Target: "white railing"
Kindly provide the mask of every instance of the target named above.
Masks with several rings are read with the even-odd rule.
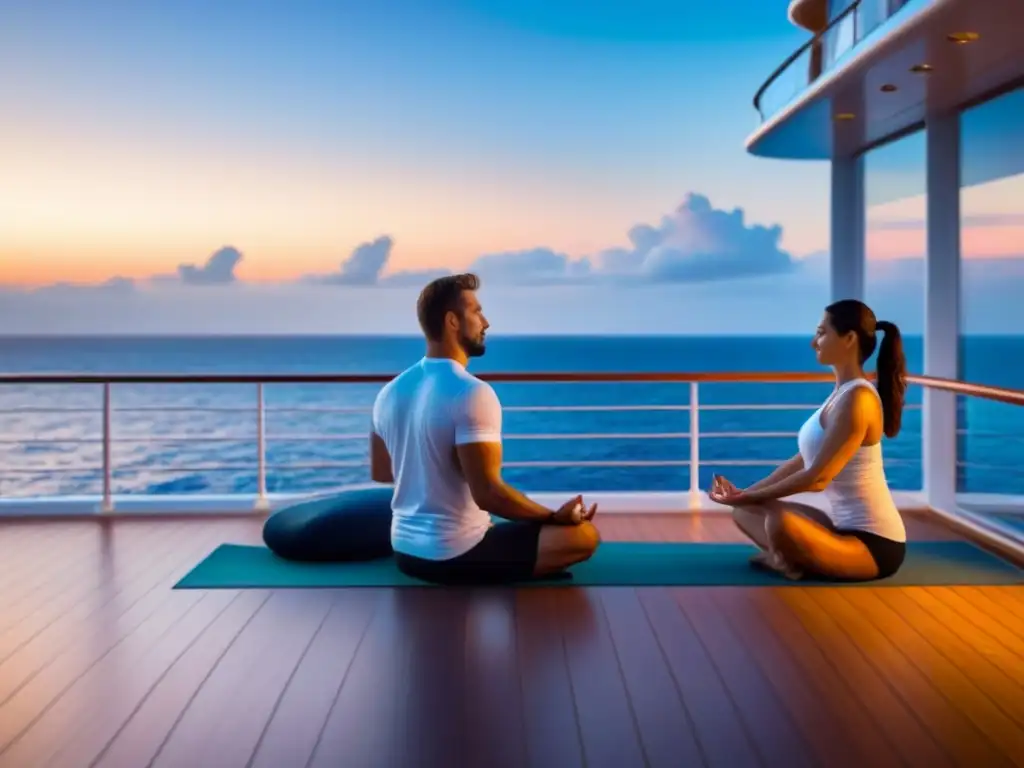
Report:
[[[110,513],[114,508],[114,444],[247,442],[253,436],[175,435],[115,436],[114,413],[175,412],[209,412],[248,414],[255,426],[256,510],[268,510],[267,470],[326,469],[368,466],[368,459],[280,463],[267,467],[267,413],[365,414],[368,425],[370,406],[294,406],[268,407],[264,397],[267,384],[308,384],[385,383],[391,375],[283,375],[261,376],[185,375],[105,375],[13,374],[0,376],[0,385],[48,385],[89,384],[102,386],[101,451],[102,492],[99,510]],[[715,458],[701,462],[701,441],[711,439],[741,439],[796,438],[796,431],[701,430],[701,414],[718,411],[814,411],[818,403],[702,403],[701,383],[823,383],[832,380],[828,375],[796,373],[553,373],[549,374],[482,374],[482,378],[497,382],[533,382],[678,383],[688,385],[688,402],[683,404],[660,404],[508,405],[505,412],[689,412],[688,429],[683,431],[621,432],[515,432],[504,435],[505,440],[689,440],[689,458],[642,460],[535,460],[507,461],[506,467],[688,467],[690,494],[701,492],[701,467],[775,467],[786,458]],[[143,405],[115,407],[114,387],[123,384],[242,384],[255,386],[255,407],[174,406]],[[999,401],[1024,405],[1024,392],[921,377],[911,377],[911,383]],[[308,443],[332,441],[367,441],[367,430],[324,434],[274,434],[276,440]],[[251,470],[252,465],[215,463],[197,466],[145,467],[146,471],[168,471],[182,473]],[[97,466],[0,468],[0,481],[4,474],[94,473]],[[96,438],[0,438],[1,445],[96,444]],[[40,413],[53,414],[95,413],[95,409],[76,407],[43,408],[34,405],[0,410],[0,415]],[[887,458],[887,464],[915,463],[909,459]],[[920,405],[908,404],[908,409],[919,409]],[[977,466],[960,462],[961,467]]]

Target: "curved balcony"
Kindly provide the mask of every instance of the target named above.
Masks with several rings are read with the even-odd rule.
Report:
[[[783,61],[769,76],[754,95],[753,104],[758,113],[760,121],[764,123],[802,93],[813,83],[829,70],[867,34],[885,19],[877,14],[868,14],[868,8],[877,8],[877,0],[856,0],[829,21],[806,42]]]
[[[781,62],[754,95],[754,107],[763,125],[822,77],[834,69],[860,43],[904,6],[908,0],[853,0],[832,18],[820,17],[821,10],[828,4],[799,3],[795,1],[790,7],[791,20],[815,33],[813,37]]]

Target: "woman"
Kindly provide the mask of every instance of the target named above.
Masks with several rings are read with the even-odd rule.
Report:
[[[715,502],[731,506],[738,527],[763,551],[751,559],[754,565],[772,568],[795,580],[805,575],[845,581],[867,581],[889,577],[901,567],[905,556],[906,531],[885,479],[881,446],[881,436],[895,437],[899,432],[905,393],[905,360],[899,330],[893,323],[877,322],[874,313],[859,300],[843,300],[828,306],[811,344],[820,363],[833,367],[837,388],[803,425],[798,436],[798,453],[766,478],[741,491],[726,479],[716,476],[709,496]],[[832,509],[828,512],[783,499],[796,493],[824,491]],[[865,377],[863,365],[876,349],[878,333],[884,334],[877,359],[877,389]]]

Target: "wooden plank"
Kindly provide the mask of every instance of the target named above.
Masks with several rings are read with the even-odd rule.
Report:
[[[182,595],[188,606],[177,622],[157,640],[134,634],[115,652],[107,655],[64,693],[0,759],[0,765],[10,766],[45,765],[50,767],[79,768],[96,758],[168,669],[237,598],[237,594],[225,592],[205,595]]]
[[[5,607],[2,613],[5,631],[39,615],[53,618],[97,589],[106,585],[112,569],[116,570],[124,564],[120,561],[114,563],[113,554],[115,550],[123,550],[125,558],[144,557],[148,549],[157,552],[174,552],[172,543],[188,533],[172,525],[162,532],[153,529],[127,528],[125,530],[95,526],[91,540],[56,544],[53,548],[35,551],[35,565],[23,564],[20,573],[19,589],[12,594],[19,596]],[[46,562],[48,567],[40,567],[42,562]]]
[[[396,766],[415,763],[407,748],[407,739],[403,728],[403,711],[414,700],[422,700],[413,675],[433,661],[423,649],[417,648],[419,613],[426,605],[416,600],[427,597],[423,589],[383,590],[379,608],[375,614],[321,732],[309,764],[310,768],[344,765]],[[435,699],[424,703],[424,719],[432,721],[443,705]]]
[[[943,625],[954,631],[966,621],[972,629],[969,635],[974,647],[1001,666],[1006,666],[1012,671],[1015,680],[1024,682],[1024,637],[1015,634],[979,608],[975,601],[968,601],[947,587],[930,588],[922,587],[904,588],[903,593],[937,618]]]
[[[950,610],[940,603],[934,606],[922,605],[903,590],[879,590],[879,596],[889,609],[941,653],[943,657],[990,696],[999,708],[1015,721],[1018,727],[1024,724],[1024,660],[1008,652],[985,632],[987,621],[979,624]]]
[[[306,765],[313,754],[332,707],[346,681],[354,659],[361,646],[381,598],[379,590],[356,590],[337,593],[326,620],[296,667],[294,673],[282,689],[273,711],[256,745],[250,766],[254,768],[278,768],[291,765]]]
[[[1017,596],[1024,592],[1022,588],[985,589],[976,587],[952,587],[951,591],[963,600],[975,606],[1018,638],[1024,638],[1024,612]]]
[[[29,592],[53,577],[55,567],[67,568],[93,557],[91,544],[96,534],[96,525],[80,525],[68,531],[57,525],[16,525],[0,523],[4,568],[0,573],[0,629],[10,626],[18,616],[12,607],[15,601],[24,601]],[[37,557],[42,550],[51,554],[44,568]],[[27,601],[28,605],[35,607],[32,601]]]
[[[516,649],[521,679],[522,708],[527,752],[532,767],[543,768],[547,765],[574,768],[585,765],[580,725],[567,662],[568,651],[561,631],[553,627],[545,596],[536,590],[521,590],[516,596]]]
[[[786,590],[787,602],[805,618],[809,612],[824,614],[849,636],[863,656],[879,669],[881,675],[910,706],[916,714],[934,734],[942,747],[961,765],[994,767],[1009,765],[1005,757],[974,724],[936,689],[930,676],[922,672],[894,641],[881,632],[845,600],[843,588],[818,588],[801,590]]]
[[[952,766],[953,762],[934,740],[932,735],[915,716],[913,709],[898,698],[875,667],[860,654],[850,639],[824,614],[810,613],[800,616],[792,610],[783,596],[786,590],[742,590],[746,602],[756,610],[760,619],[769,625],[804,668],[803,677],[818,683],[826,701],[841,714],[842,721],[855,729],[857,736],[875,749],[875,761],[885,755],[899,756],[907,766]],[[876,729],[885,740],[886,746],[870,742]]]
[[[31,672],[30,666],[52,656],[56,650],[75,643],[77,635],[99,615],[113,605],[123,604],[138,596],[140,583],[148,574],[161,581],[172,571],[180,567],[183,546],[188,532],[173,533],[159,541],[154,534],[152,542],[131,551],[118,565],[119,572],[112,585],[109,576],[98,575],[90,579],[77,579],[66,587],[56,599],[40,601],[35,610],[24,614],[19,621],[0,636],[0,702],[10,695],[13,667],[24,677]]]
[[[95,759],[89,764],[89,768],[122,768],[126,766],[148,766],[153,761],[187,706],[217,665],[228,653],[243,631],[270,599],[269,591],[244,591],[202,634],[147,691],[126,720],[105,743]]]
[[[169,574],[164,563],[153,571],[136,580],[131,594],[124,605],[102,614],[80,634],[70,638],[71,643],[53,642],[47,655],[40,655],[41,664],[31,666],[28,674],[20,672],[27,667],[18,666],[19,654],[12,656],[5,665],[6,672],[0,680],[4,696],[0,711],[0,755],[62,695],[114,648],[137,631],[151,638],[153,632],[163,632],[171,626],[180,612],[185,611],[201,594],[197,593],[187,599],[178,594],[172,595],[162,588]],[[165,605],[171,605],[165,612],[160,610]],[[170,573],[181,570],[180,565]]]
[[[594,590],[569,587],[544,590],[539,596],[546,604],[550,622],[561,635],[585,761],[588,768],[618,768],[629,765],[648,765],[649,761],[638,733],[635,710],[626,689],[619,660],[600,606],[599,593]]]
[[[214,765],[219,766],[243,765],[250,758],[281,691],[328,614],[333,597],[329,592],[312,590],[289,594],[275,593],[251,622],[244,628],[228,653],[217,664],[191,699],[156,753],[152,766]]]
[[[753,659],[809,745],[818,763],[855,768],[871,763],[880,766],[898,766],[903,764],[901,757],[885,739],[877,724],[871,721],[852,693],[805,634],[793,631],[793,621],[784,618],[774,626],[764,614],[771,613],[775,605],[769,590],[754,591],[734,588],[708,589],[708,596],[724,615],[733,632]]]
[[[639,592],[641,603],[662,652],[671,670],[675,684],[695,726],[702,753],[709,766],[763,765],[764,761],[755,748],[749,725],[741,717],[735,702],[703,645],[692,627],[667,589],[651,589]]]
[[[982,734],[1014,764],[1024,763],[1024,733],[990,697],[992,693],[1005,693],[1004,676],[990,675],[988,681],[998,687],[987,692],[982,690],[986,662],[974,653],[970,659],[970,673],[974,681],[965,676],[950,652],[944,654],[932,643],[940,643],[948,649],[951,635],[940,631],[939,636],[929,639],[907,622],[906,617],[888,607],[883,597],[884,589],[851,589],[842,591],[841,598],[865,624],[869,624],[920,671],[921,675]],[[1008,701],[1004,696],[1000,696],[1005,705]]]
[[[683,611],[729,692],[739,714],[766,764],[773,766],[811,766],[815,764],[810,747],[795,726],[783,703],[750,655],[741,639],[734,634],[720,611],[708,597],[707,591],[675,588],[670,591]]]
[[[491,587],[470,590],[471,599],[465,634],[466,717],[464,733],[464,749],[462,763],[468,765],[490,765],[496,768],[520,768],[529,764],[522,685],[522,672],[517,641],[517,596],[514,591]]]
[[[1024,728],[1024,589],[1018,587],[818,588],[681,588],[427,589],[172,591],[173,582],[220,542],[259,543],[262,520],[135,520],[0,524],[0,555],[8,588],[0,602],[14,609],[0,633],[0,754],[0,768],[202,764],[223,766],[459,764],[460,759],[500,767],[598,765],[862,765],[870,759],[885,766],[1007,765],[1023,758],[1018,749]],[[605,540],[742,541],[728,515],[606,515],[598,521]],[[910,521],[911,536],[943,536],[929,520]]]
[[[399,682],[401,688],[390,702],[395,726],[389,737],[396,743],[393,765],[453,766],[460,763],[465,730],[468,682],[465,672],[466,629],[471,602],[469,590],[406,590],[394,590],[393,597],[405,663]]]
[[[648,765],[670,768],[681,765],[694,767],[708,764],[700,749],[693,721],[672,676],[672,671],[647,618],[636,589],[605,589],[599,594],[605,622],[616,650],[617,660],[632,706]]]

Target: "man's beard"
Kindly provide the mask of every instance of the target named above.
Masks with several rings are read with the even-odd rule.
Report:
[[[472,339],[464,336],[461,340],[461,345],[468,358],[484,356],[486,349],[483,333],[478,339]]]

